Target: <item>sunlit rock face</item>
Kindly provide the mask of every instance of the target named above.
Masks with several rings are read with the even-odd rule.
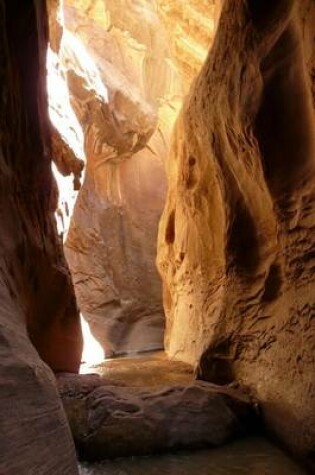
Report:
[[[65,246],[67,259],[71,269],[79,305],[93,333],[102,344],[107,355],[125,352],[152,350],[163,347],[164,319],[161,283],[155,266],[158,223],[165,200],[166,188],[164,161],[168,151],[171,132],[185,93],[205,58],[214,33],[214,7],[192,2],[186,8],[183,1],[172,2],[115,0],[100,1],[92,0],[77,1],[67,0],[64,5],[64,27],[62,45],[59,55],[60,66],[69,86],[71,104],[83,131],[86,161],[85,176],[72,219]],[[198,21],[205,17],[205,12],[209,19],[198,32]]]
[[[314,50],[315,5],[312,1],[241,2],[227,0],[224,5],[218,31],[210,54],[186,101],[175,130],[174,143],[167,165],[169,188],[166,205],[160,225],[158,259],[164,285],[166,317],[166,345],[168,354],[196,365],[200,377],[223,383],[237,378],[252,387],[262,403],[266,419],[271,428],[296,450],[314,461],[315,433],[315,356],[315,292],[314,281],[315,199]]]
[[[17,0],[7,2],[0,0],[0,70],[1,80],[0,115],[0,338],[0,473],[7,475],[40,474],[51,475],[55,474],[74,475],[78,472],[74,448],[68,426],[56,389],[54,375],[48,366],[57,371],[77,371],[80,363],[82,342],[79,319],[69,272],[67,268],[56,229],[54,215],[57,193],[50,167],[50,152],[45,84],[45,60],[47,41],[47,26],[44,2],[21,2]]]
[[[216,0],[211,1],[207,0],[157,0],[159,14],[165,25],[171,39],[170,43],[171,55],[175,62],[182,80],[185,92],[187,92],[191,84],[192,80],[199,72],[201,67],[205,60],[214,36],[216,26],[219,16],[222,1]]]

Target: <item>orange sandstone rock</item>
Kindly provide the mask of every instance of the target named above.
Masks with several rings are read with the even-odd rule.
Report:
[[[314,267],[315,213],[314,30],[315,7],[312,1],[238,2],[226,0],[214,44],[202,69],[189,94],[177,123],[167,166],[169,190],[159,232],[158,262],[164,285],[164,304],[166,312],[166,350],[170,356],[194,364],[198,375],[213,382],[224,383],[237,379],[250,386],[261,401],[267,425],[293,449],[312,460],[315,444],[315,334]]]

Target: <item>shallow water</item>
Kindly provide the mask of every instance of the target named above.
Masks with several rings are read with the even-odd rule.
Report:
[[[89,464],[85,463],[80,465],[80,475],[302,475],[306,473],[288,457],[285,453],[265,439],[260,437],[252,437],[231,443],[221,448],[190,452],[183,452],[158,456],[123,458],[112,461],[107,461],[97,464]]]

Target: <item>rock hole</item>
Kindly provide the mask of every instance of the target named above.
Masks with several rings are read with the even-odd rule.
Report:
[[[173,210],[170,214],[167,225],[166,230],[165,239],[167,244],[173,244],[175,240],[175,210]]]
[[[196,158],[192,156],[190,156],[189,159],[189,166],[191,166],[191,167],[195,165],[196,163]]]
[[[282,283],[281,268],[280,266],[276,264],[272,264],[269,270],[269,272],[265,282],[265,289],[262,298],[263,301],[268,302],[272,301],[276,299],[280,292],[281,287]]]
[[[227,255],[231,255],[231,260],[238,270],[242,272],[252,272],[257,266],[259,262],[259,251],[257,234],[254,220],[243,201],[239,201],[234,208],[234,219],[230,228],[227,246]]]
[[[230,355],[230,340],[218,341],[215,346],[207,350],[202,356],[198,367],[196,371],[197,378],[211,382],[215,384],[222,385],[229,384],[235,380],[235,377],[232,364],[234,359]]]
[[[193,167],[195,166],[196,162],[196,158],[192,156],[189,156],[188,162],[189,166],[187,182],[186,183],[187,189],[191,189],[196,185],[197,181]]]

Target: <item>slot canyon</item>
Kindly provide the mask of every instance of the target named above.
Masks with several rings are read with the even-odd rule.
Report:
[[[315,472],[315,0],[59,0],[0,0],[0,72],[1,76],[0,141],[0,402],[0,475],[129,475],[248,474],[301,475]]]

